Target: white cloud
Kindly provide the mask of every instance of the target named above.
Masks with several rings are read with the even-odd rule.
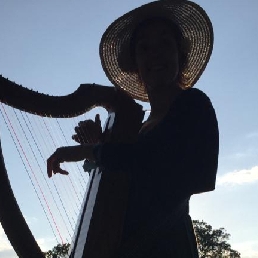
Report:
[[[6,235],[0,223],[0,258],[17,258],[17,256]],[[47,251],[51,249],[57,244],[55,238],[45,237],[47,238],[40,238],[36,239],[36,240],[42,251]],[[35,221],[33,217],[30,221]]]
[[[12,248],[12,247],[8,240],[2,227],[0,225],[0,252],[3,251],[7,250],[11,250]]]
[[[3,250],[5,251],[0,251],[0,258],[18,258],[18,257],[14,251],[15,250]]]
[[[0,223],[0,258],[16,258],[18,257],[14,251],[6,236],[4,231]]]
[[[256,240],[252,241],[248,241],[236,244],[233,246],[231,247],[234,249],[240,252],[241,254],[241,258],[257,258],[258,256],[258,241]]]
[[[218,185],[226,185],[224,184],[231,185],[240,185],[248,183],[252,183],[258,181],[258,166],[255,166],[248,170],[248,169],[241,170],[237,171],[230,172],[222,176],[218,177],[217,182]]]
[[[37,242],[43,252],[45,252],[52,249],[53,247],[57,245],[55,238],[45,237],[47,238],[40,238],[36,239]]]

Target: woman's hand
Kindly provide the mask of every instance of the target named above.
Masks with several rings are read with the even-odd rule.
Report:
[[[49,179],[54,174],[59,173],[64,175],[68,175],[69,173],[60,167],[60,163],[67,162],[73,162],[80,161],[86,159],[91,160],[89,161],[94,161],[93,149],[93,145],[78,145],[76,146],[70,146],[58,148],[48,159],[47,162],[47,172]]]
[[[79,122],[78,126],[75,127],[75,130],[76,134],[72,136],[72,139],[81,144],[96,144],[101,142],[102,138],[102,130],[100,118],[99,114],[97,114],[95,118],[95,121],[91,120],[87,120]]]

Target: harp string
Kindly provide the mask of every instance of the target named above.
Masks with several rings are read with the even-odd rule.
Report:
[[[21,158],[22,162],[24,165],[26,170],[36,192],[40,202],[42,204],[42,208],[45,212],[46,217],[48,218],[48,213],[49,213],[53,222],[55,228],[63,244],[63,240],[50,208],[50,207],[42,190],[35,174],[27,156],[19,138],[10,119],[3,104],[1,102],[2,112],[1,113],[5,115],[4,118],[6,124],[7,124],[9,132],[10,132],[12,136],[11,136],[14,141],[14,142],[17,147],[18,153]],[[44,200],[47,210],[47,212],[44,208],[43,204],[42,199]],[[52,229],[53,229],[53,225],[49,220]],[[55,236],[56,238],[56,234],[53,232]],[[41,194],[42,200],[40,197]],[[39,189],[39,193],[38,191],[37,189]]]
[[[60,137],[60,132],[57,128],[57,131],[55,125],[55,129],[52,122],[58,122],[59,119],[53,119],[55,118],[47,119],[35,119],[37,123],[42,123],[38,126],[41,128],[47,128],[43,131],[45,132],[47,131],[51,136],[51,147],[49,143],[46,143],[46,137],[42,137],[42,132],[40,135],[43,139],[44,143],[48,148],[49,149],[47,154],[52,153],[55,148],[56,148],[58,144],[60,146],[60,142],[64,142],[63,141],[62,137]],[[69,201],[68,203],[66,199],[66,205],[67,203],[71,204],[74,204],[74,197],[72,197],[70,193],[73,193],[68,189],[67,191],[67,182],[63,182],[63,180],[67,179],[69,177],[58,176],[54,176],[50,181],[50,182],[57,183],[59,186],[59,190],[58,190],[61,194],[63,200],[64,196],[65,193],[68,197],[73,199]],[[68,218],[72,217],[70,221],[72,220],[73,221],[73,225],[71,227],[73,233],[74,231],[75,225],[78,218],[79,210],[73,208],[73,215],[68,216]],[[70,177],[71,175],[75,175],[75,171],[71,171],[75,169],[68,168],[70,169],[67,170],[70,171]],[[71,237],[70,235],[68,240],[67,238],[67,242],[71,242]],[[54,135],[56,136],[54,138],[51,132],[51,131],[55,131]],[[64,194],[60,191],[65,189]],[[80,175],[79,179],[80,182],[82,178]],[[80,206],[82,202],[82,199],[78,201],[80,201]],[[69,121],[68,125],[72,124]],[[77,164],[77,169],[75,170],[79,170]],[[74,165],[75,163],[74,164],[70,163],[70,165]],[[68,135],[72,135],[69,132]],[[85,188],[86,186],[86,182],[84,187]],[[47,178],[48,182],[50,180]],[[78,180],[77,180],[75,182],[74,180],[75,184]],[[69,210],[71,211],[71,206]],[[67,120],[65,119],[60,119],[63,120]],[[35,116],[32,118],[36,118]],[[82,187],[78,188],[81,189]]]
[[[51,150],[48,151],[48,155],[53,152],[53,151],[56,147],[60,146],[60,142],[64,141],[60,135],[60,130],[57,128],[56,123],[54,123],[55,127],[51,122],[56,122],[59,123],[58,120],[53,118],[49,119],[44,118],[43,120],[41,119],[35,119],[38,117],[34,116],[32,117],[41,124],[36,127],[42,128],[46,128],[47,129],[43,131],[47,131],[49,135],[50,133],[51,142],[53,146],[53,148],[50,147],[48,143],[46,143],[46,137],[42,137],[42,133],[40,134],[44,141],[44,143],[48,148],[49,146]],[[74,197],[70,194],[73,194],[73,191],[67,190],[67,186],[68,186],[67,182],[63,182],[67,179],[71,178],[67,177],[59,176],[61,177],[55,177],[50,180],[47,177],[47,181],[52,183],[55,184],[57,183],[62,186],[59,186],[59,190],[57,190],[58,193],[65,188],[66,188],[64,192],[70,199],[69,203],[74,204],[74,200],[76,200],[76,196]],[[63,209],[64,209],[67,216],[66,216],[70,222],[70,227],[72,231],[73,232],[76,221],[78,217],[79,210],[78,209],[79,205],[77,205],[77,208],[73,208],[73,211],[72,211],[75,216],[75,218],[71,216],[70,215],[69,217],[63,204]],[[77,198],[80,205],[82,200],[78,198],[77,194]],[[76,173],[72,173],[74,172],[73,170],[71,174],[70,172],[70,176],[72,176]],[[64,195],[65,194],[61,194],[61,200],[63,199]],[[56,137],[53,137],[52,131],[54,131],[54,136]],[[67,170],[71,171],[71,167]],[[71,239],[71,235],[70,233],[69,239]],[[80,175],[79,179],[83,178]],[[73,182],[77,183],[75,182],[77,181],[72,181]],[[70,180],[69,181],[68,183],[71,182]],[[44,175],[46,175],[45,172]],[[86,182],[85,185],[86,187]]]
[[[58,177],[55,177],[50,181],[55,180],[59,182],[59,184],[62,180],[66,180],[70,181],[62,184],[62,188],[67,185],[71,183],[73,183],[73,189],[75,188],[74,184],[80,182],[80,186],[77,185],[77,189],[81,190],[80,192],[80,196],[79,200],[77,195],[78,202],[76,211],[77,211],[76,217],[76,221],[81,205],[83,196],[85,192],[86,186],[85,177],[87,178],[88,177],[86,173],[81,174],[82,168],[79,169],[79,167],[78,163],[69,163],[69,167],[67,169],[68,163],[64,163],[66,164],[63,164],[64,168],[70,172],[69,176],[67,177],[62,176]],[[61,142],[61,146],[70,145],[72,144],[67,141],[67,137],[64,136],[67,135],[71,136],[73,132],[71,134],[70,131],[72,131],[74,127],[73,126],[71,130],[68,129],[66,133],[63,132],[63,140],[60,134],[60,132],[59,127],[64,128],[72,126],[73,122],[69,121],[65,126],[60,126],[60,121],[65,121],[68,119],[53,119],[53,118],[49,120],[43,121],[45,125],[43,125],[49,127],[49,123],[48,126],[46,123],[51,121],[53,120],[58,123],[59,123],[59,126],[55,124],[56,128],[55,129],[47,130],[50,135],[50,130],[58,131],[58,133],[55,138],[51,138],[51,142],[53,146],[53,147],[50,153],[56,148],[60,146]],[[73,205],[74,204],[75,204],[74,200],[77,198],[73,197],[71,201]],[[71,194],[68,194],[68,197],[71,198]],[[66,195],[69,191],[65,190]],[[50,126],[52,126],[53,128],[53,126],[52,122]],[[82,119],[81,117],[77,119]],[[79,176],[75,176],[79,174]],[[72,193],[74,194],[74,190]],[[49,136],[52,137],[52,135]]]
[[[35,144],[36,143],[34,135],[31,130],[29,126],[29,123],[24,119],[23,112],[20,111],[21,115],[22,118],[25,123],[25,125],[29,132],[29,136],[27,136],[24,127],[21,122],[21,120],[17,114],[16,110],[14,110],[14,112],[16,116],[16,118],[19,122],[20,128],[21,128],[27,142],[30,150],[33,155],[32,160],[34,160],[36,163],[38,169],[41,173],[43,179],[49,191],[51,199],[52,200],[54,201],[55,208],[56,208],[63,222],[63,225],[66,227],[67,231],[71,239],[71,233],[67,226],[67,225],[61,212],[60,213],[59,205],[57,205],[55,197],[49,186],[48,181],[46,178],[45,174],[42,170],[42,168],[39,163],[39,160],[36,155],[31,143],[29,139],[34,139]],[[40,150],[37,145],[38,144],[33,145],[37,148],[39,156],[41,156],[44,164],[44,159]],[[64,210],[67,216],[66,216],[71,226],[71,228],[73,227],[70,218],[67,213],[65,207]],[[53,209],[47,201],[47,206],[51,207],[51,213],[53,213],[54,215]],[[60,228],[60,220],[58,220],[59,224],[59,225],[57,225],[59,231],[61,232]],[[56,194],[60,196],[59,192],[56,188]],[[54,221],[54,224],[57,224],[57,221]],[[43,185],[42,181],[39,186]],[[63,244],[63,240],[61,238],[61,240]],[[61,202],[62,204],[62,200],[61,198]],[[52,218],[52,214],[50,214],[51,216]]]
[[[47,188],[54,202],[56,208],[61,219],[62,219],[64,226],[65,224],[66,229],[70,236],[71,238],[71,233],[67,226],[67,223],[65,223],[65,220],[57,202],[55,195],[51,189],[49,182],[45,176],[45,171],[43,171],[41,165],[39,164],[38,157],[36,157],[35,153],[33,150],[34,155],[34,159],[36,160],[38,168],[43,176],[44,181],[47,186]],[[25,122],[26,126],[29,131],[31,138],[33,141],[33,145],[35,146],[40,157],[43,162],[45,161],[41,150],[40,149],[38,143],[39,142],[35,135],[32,133],[32,129],[29,122],[28,118],[28,114],[21,111],[20,112],[21,116]],[[65,206],[58,190],[55,182],[53,182],[55,193],[56,191],[58,199],[61,204],[61,207],[65,214],[68,219],[69,224],[72,229],[73,227],[73,225],[67,212],[65,208]],[[32,150],[32,147],[30,143],[29,143],[30,146]],[[17,115],[17,119],[19,119],[18,117]]]
[[[40,197],[35,184],[34,184],[33,180],[25,163],[18,145],[17,141],[15,141],[15,139],[14,134],[10,131],[12,130],[10,125],[8,123],[4,113],[2,111],[1,113],[2,117],[7,129],[10,134],[10,136],[12,139],[16,150],[18,154],[26,172],[36,195],[39,202],[47,220],[53,234],[57,242],[58,242],[58,240],[54,229],[51,222],[50,221],[46,210]],[[2,106],[1,108],[3,108]]]
[[[69,185],[71,185],[72,188],[76,197],[73,201],[72,199],[72,198],[71,194],[68,194],[68,198],[70,199],[71,203],[74,202],[75,206],[76,204],[77,211],[80,207],[80,206],[78,202],[80,199],[76,190],[73,183],[71,178],[75,177],[74,176],[74,172],[73,174],[71,171],[70,176],[66,177],[62,176],[58,177],[60,179],[58,180],[62,182],[63,189],[64,188],[66,189],[66,193],[71,192],[67,187]],[[56,128],[53,128],[53,127],[52,123],[48,123],[48,125],[47,126],[46,122],[44,118],[43,122],[51,141],[54,147],[52,150],[54,151],[56,148],[60,147],[60,143],[62,142],[60,134]],[[65,170],[69,171],[68,167],[66,163],[62,164],[62,165],[65,169]],[[67,179],[69,183],[67,184],[63,182],[66,181],[67,181]],[[52,136],[54,135],[50,132],[54,132],[55,137]]]
[[[52,232],[55,237],[57,244],[59,238],[63,242],[63,237],[69,242],[71,242],[71,231],[73,232],[79,211],[80,205],[77,204],[76,207],[71,210],[71,206],[75,203],[76,198],[81,205],[82,199],[81,197],[85,190],[88,177],[87,173],[82,173],[82,169],[76,169],[79,173],[74,173],[69,167],[70,177],[54,177],[53,180],[46,179],[46,173],[44,173],[46,159],[53,151],[55,147],[57,147],[57,137],[52,137],[54,141],[50,140],[49,136],[43,135],[42,131],[44,130],[44,132],[53,130],[48,125],[49,120],[56,120],[52,118],[48,119],[42,118],[36,119],[37,116],[28,114],[19,110],[20,114],[15,113],[15,118],[10,119],[6,113],[5,108],[2,103],[2,117],[5,113],[6,118],[3,117],[12,138],[15,146],[23,164],[40,203]],[[54,206],[59,207],[59,211],[57,211],[58,217],[63,217],[59,215],[63,213],[66,218],[62,218],[64,226],[66,226],[66,232],[68,232],[69,237],[65,237],[66,234],[61,234],[62,226],[58,233],[55,233],[57,224],[57,222],[54,223],[50,221],[49,217],[54,217],[54,215],[46,215],[50,213],[49,208],[52,202],[57,202]],[[40,169],[39,174],[43,174],[43,177],[44,185],[49,185],[49,183],[54,186],[54,190],[49,190],[52,186],[47,186],[47,191],[44,196],[43,190],[37,190],[43,183],[39,183],[39,179],[37,179],[35,173],[33,174],[32,164],[27,165],[37,158],[34,157],[40,158],[43,163],[44,170]],[[65,189],[67,182],[60,182],[64,178],[69,178],[69,180],[73,185],[73,189],[77,188],[80,192],[72,195],[72,191]],[[27,150],[23,149],[23,145],[31,140],[30,148],[36,148],[37,154],[32,152],[32,156],[28,157],[26,154]],[[61,145],[67,145],[68,141],[64,136],[67,135],[71,136],[73,133],[66,134],[58,119],[57,122],[58,132],[61,132],[62,138],[66,139],[64,144]],[[21,137],[17,136],[18,130],[16,132],[13,125],[16,121],[16,127],[27,137]],[[47,195],[50,195],[51,202],[46,209],[44,204]],[[21,127],[25,126],[29,131],[28,136]],[[36,167],[42,167],[40,161],[35,161]],[[75,180],[71,181],[70,176],[75,176],[79,174]],[[55,201],[55,191],[56,193],[58,201]],[[42,142],[45,147],[40,149]],[[19,120],[19,116],[22,117],[23,121]],[[31,122],[32,118],[36,121]],[[55,131],[54,136],[58,135]],[[71,127],[73,123],[69,122]],[[33,133],[37,130],[37,134]],[[75,186],[77,182],[79,186]],[[70,198],[70,202],[66,199]],[[71,217],[70,213],[74,213]],[[69,223],[69,227],[65,225]],[[37,126],[36,129],[32,126]],[[77,168],[80,165],[76,164]],[[81,120],[85,119],[79,118]]]
[[[36,123],[41,121],[41,123],[38,127],[42,128],[46,128],[44,131],[45,134],[48,133],[45,136],[49,135],[49,137],[45,137],[44,138],[42,133],[40,135],[47,150],[47,153],[45,153],[44,157],[48,157],[55,149],[61,145],[66,145],[61,143],[64,140],[59,137],[58,141],[56,139],[60,133],[60,131],[59,130],[55,130],[55,139],[53,136],[51,132],[52,131],[54,130],[50,128],[52,123],[47,123],[46,119],[42,118],[44,119],[36,119]],[[66,188],[65,189],[65,190],[66,196],[68,192],[71,193],[71,192],[67,187],[67,185],[71,182],[65,183],[63,182],[69,177],[60,176],[62,177],[58,177],[58,183],[62,182],[62,189]],[[79,177],[75,179],[75,172],[80,170],[77,163],[77,169],[72,169],[72,173],[68,176],[73,178],[73,182],[77,183],[78,181],[81,182],[82,178],[85,180],[82,175]],[[84,187],[82,183],[80,183],[81,187],[76,188],[81,189],[85,188],[86,182],[85,182]],[[79,203],[81,203],[81,199],[83,195],[80,191],[80,194]],[[56,119],[52,118],[50,120],[51,122],[56,121]],[[56,182],[55,180],[56,176],[50,181]],[[45,138],[50,139],[47,143]],[[71,167],[73,164],[70,163],[69,167]],[[69,194],[68,197],[71,198],[71,194]],[[77,208],[75,209],[78,209],[78,205],[77,203]],[[46,179],[49,181],[49,178]],[[46,169],[46,165],[45,163],[45,167]],[[70,172],[71,168],[69,168]]]

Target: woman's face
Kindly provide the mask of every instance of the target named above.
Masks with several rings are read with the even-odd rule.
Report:
[[[161,20],[162,21],[152,21],[144,25],[138,30],[136,34],[135,53],[135,58],[138,71],[143,82],[144,83],[148,93],[152,91],[173,85],[175,85],[175,80],[177,80],[179,69],[179,57],[177,44],[172,30],[170,26],[166,22]]]

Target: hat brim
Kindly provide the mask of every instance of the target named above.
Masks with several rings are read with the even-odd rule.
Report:
[[[187,59],[188,61],[182,73],[183,79],[180,87],[186,89],[192,87],[200,77],[206,67],[211,55],[213,47],[213,30],[211,22],[205,11],[198,5],[190,1],[178,0],[161,0],[146,4],[131,11],[125,14],[113,22],[107,29],[103,35],[100,44],[100,55],[102,66],[108,78],[115,86],[123,89],[135,99],[143,101],[148,101],[148,96],[137,72],[126,71],[119,63],[119,57],[123,51],[123,58],[130,58],[130,44],[133,33],[136,27],[144,20],[155,17],[166,18],[176,25],[181,30],[183,37],[190,42],[190,48]]]

